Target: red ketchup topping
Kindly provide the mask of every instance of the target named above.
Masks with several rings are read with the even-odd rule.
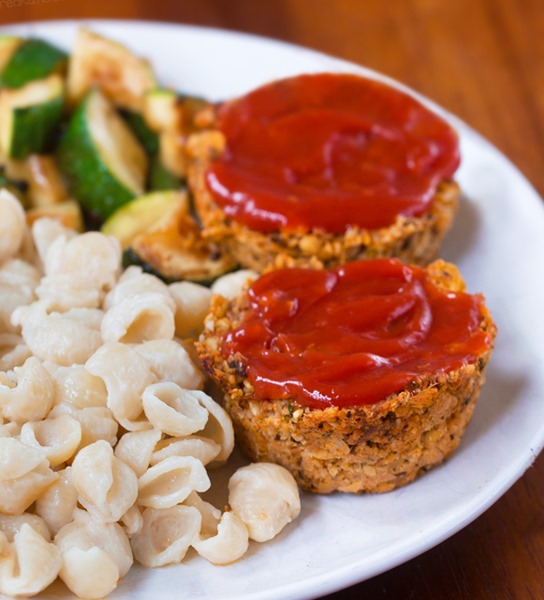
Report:
[[[477,359],[491,347],[492,337],[480,328],[484,299],[479,295],[446,291],[434,286],[424,269],[405,265],[396,259],[378,259],[350,263],[332,270],[282,269],[261,276],[249,289],[249,308],[240,327],[224,336],[221,350],[225,359],[237,354],[246,369],[246,375],[261,399],[292,399],[304,406],[323,408],[330,405],[345,407],[374,403],[400,391],[419,378],[457,369]]]
[[[222,106],[219,113],[219,128],[226,136],[226,150],[207,170],[206,183],[216,202],[228,217],[254,230],[265,232],[321,229],[333,233],[344,233],[350,225],[373,230],[391,225],[399,215],[419,216],[429,208],[439,182],[452,176],[460,163],[457,134],[445,121],[408,95],[382,83],[354,75],[329,73],[299,76],[271,83]]]

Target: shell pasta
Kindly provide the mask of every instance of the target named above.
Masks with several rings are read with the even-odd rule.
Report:
[[[232,505],[223,512],[199,497],[212,486],[206,469],[224,464],[235,447],[232,422],[223,408],[204,392],[204,375],[192,359],[189,343],[174,336],[202,328],[203,309],[212,293],[195,285],[169,285],[133,266],[122,272],[120,246],[114,239],[97,232],[78,234],[49,219],[36,220],[30,232],[18,203],[7,191],[0,191],[0,593],[26,597],[40,593],[59,576],[73,594],[82,598],[102,598],[115,590],[135,560],[148,568],[180,563],[188,552],[220,565],[236,561],[246,552],[251,539],[261,539],[249,514],[255,508],[254,499],[273,490],[274,503],[289,505],[288,515],[267,519],[267,539],[279,531],[297,512],[298,491],[287,475],[263,471],[233,480]],[[274,508],[267,500],[262,510]]]

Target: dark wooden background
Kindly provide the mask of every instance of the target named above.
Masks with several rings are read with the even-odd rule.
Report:
[[[205,25],[261,34],[311,47],[376,69],[398,79],[443,105],[486,136],[520,168],[540,193],[544,195],[544,0],[92,0],[0,0],[0,24],[43,19],[74,18],[129,18]],[[406,564],[349,589],[326,597],[331,600],[366,599],[435,600],[544,599],[544,462],[542,457],[503,498],[472,524],[442,544]]]

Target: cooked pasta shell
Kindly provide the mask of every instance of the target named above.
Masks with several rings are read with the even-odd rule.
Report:
[[[0,557],[0,593],[10,596],[28,596],[37,594],[47,587],[57,577],[62,563],[61,555],[58,549],[53,543],[49,543],[41,534],[35,531],[31,525],[24,523],[14,537],[11,547],[11,551],[4,551]]]
[[[10,422],[4,423],[0,426],[0,437],[16,437],[20,434],[21,425],[14,421]]]
[[[130,540],[135,559],[146,567],[158,567],[181,562],[190,546],[199,532],[201,521],[200,513],[195,508],[187,506],[174,506],[169,508],[161,509],[147,508],[143,514],[144,524],[142,530]]]
[[[184,437],[171,437],[163,439],[157,444],[151,457],[150,464],[154,465],[170,456],[191,456],[197,459],[205,466],[216,458],[221,451],[221,447],[217,443],[210,439],[199,436],[192,435]]]
[[[116,304],[105,313],[101,331],[104,342],[138,343],[155,339],[172,339],[175,333],[174,314],[172,307],[165,301],[163,295],[155,293],[142,293]]]
[[[122,527],[117,523],[108,523],[94,517],[84,510],[76,509],[73,521],[62,528],[55,537],[55,542],[64,554],[72,548],[78,548],[82,550],[87,550],[95,547],[103,549],[115,562],[118,568],[120,578],[124,577],[129,570],[133,562],[132,552],[128,538]]]
[[[217,527],[215,535],[208,536],[200,535],[193,541],[192,545],[198,553],[212,563],[222,565],[231,563],[239,559],[247,551],[249,544],[249,536],[247,527],[241,519],[233,512],[224,512]]]
[[[80,449],[100,440],[106,440],[112,447],[117,441],[118,422],[114,419],[111,411],[105,407],[89,407],[78,409],[66,402],[64,402],[54,407],[49,414],[50,417],[57,417],[63,414],[67,414],[78,421],[81,426],[81,436]]]
[[[0,486],[0,513],[11,515],[17,515],[21,514],[46,490],[58,479],[58,475],[48,467],[48,462],[45,460],[32,470],[21,476],[14,479],[4,480]]]
[[[44,258],[44,268],[47,276],[70,276],[75,286],[93,289],[104,294],[112,288],[117,280],[121,269],[121,248],[119,243],[115,238],[95,232],[87,232],[71,238],[64,236],[58,236],[50,245]]]
[[[34,469],[15,479],[9,479],[3,482],[0,488],[0,512],[9,515],[19,515],[25,511],[30,505],[38,499],[43,492],[58,479],[58,475],[50,469],[46,460],[45,460]]]
[[[165,302],[174,310],[174,306],[167,285],[155,276],[142,271],[141,267],[133,266],[129,266],[122,274],[115,286],[107,295],[103,304],[105,310],[111,309],[112,307],[132,298],[137,295],[148,293],[152,293],[161,294]]]
[[[218,278],[211,286],[211,290],[214,294],[218,294],[223,296],[229,300],[233,300],[248,283],[258,278],[258,273],[249,269],[243,269],[230,273],[228,273]]]
[[[278,465],[269,463],[255,463],[239,468],[229,480],[229,503],[234,513],[238,515],[248,528],[250,538],[260,542],[266,541],[274,537],[290,522],[300,514],[300,501],[297,484],[287,469]]]
[[[32,225],[31,232],[34,245],[36,247],[39,259],[43,266],[46,261],[47,252],[55,240],[60,237],[71,239],[77,235],[76,231],[66,228],[57,220],[45,218],[35,221]]]
[[[95,288],[82,285],[80,280],[75,279],[73,275],[57,275],[43,278],[36,290],[37,295],[40,301],[46,306],[48,311],[57,311],[64,312],[72,308],[99,308],[101,300],[101,295],[99,290]]]
[[[4,291],[7,289],[14,291],[22,301],[17,304],[12,304],[13,307],[23,304],[27,304],[31,302],[35,299],[35,291],[37,286],[41,280],[41,272],[37,266],[19,258],[12,258],[0,264],[0,285]]]
[[[66,461],[72,457],[80,445],[82,434],[81,423],[67,414],[64,414],[57,417],[48,418],[42,421],[28,422],[22,426],[20,436],[21,441],[28,445],[42,449],[51,466],[55,467]]]
[[[42,449],[28,445],[22,441],[11,437],[0,437],[0,481],[15,479],[23,476],[33,470],[44,461],[45,456]]]
[[[2,215],[0,222],[0,263],[14,256],[18,252],[22,245],[26,228],[26,218],[21,204],[16,197],[3,187],[0,191],[0,212]]]
[[[106,407],[107,403],[107,390],[103,380],[92,374],[84,367],[80,365],[75,365],[67,367],[54,364],[56,363],[45,362],[44,365],[52,376],[55,384],[55,405],[64,402],[71,404],[74,408],[79,409],[90,407]]]
[[[73,521],[61,529],[55,537],[55,541],[62,553],[63,565],[59,574],[70,590],[80,597],[85,598],[102,598],[110,592],[117,586],[118,582],[128,571],[132,563],[132,554],[128,540],[122,528],[117,523],[105,523],[92,517],[84,511],[77,510]]]
[[[62,313],[54,312],[49,315],[46,311],[46,305],[40,300],[28,306],[22,306],[15,310],[12,316],[12,322],[22,326],[22,332],[24,340],[34,355],[42,360],[49,360],[60,365],[82,364],[102,345],[102,339],[99,329],[103,314],[101,310],[90,308],[74,308]]]
[[[18,306],[28,304],[36,299],[35,291],[40,281],[41,276],[39,270],[34,266],[18,258],[12,258],[2,263],[0,260],[0,296],[3,300],[0,304],[0,332],[17,333],[20,329],[11,323],[11,316],[13,312]]]
[[[198,510],[202,518],[201,525],[200,535],[208,537],[216,534],[218,525],[221,519],[222,512],[210,503],[203,500],[197,492],[191,492],[184,502],[183,505],[192,506]]]
[[[162,382],[147,386],[142,395],[143,408],[146,416],[153,426],[169,435],[176,436],[182,436],[189,435],[204,428],[208,419],[208,410],[200,403],[196,394],[201,393],[185,390],[172,382]]]
[[[58,479],[39,496],[35,503],[35,511],[43,520],[47,525],[50,531],[55,534],[63,527],[72,521],[74,513],[77,507],[78,495],[71,478],[71,466],[57,472]]]
[[[215,459],[210,465],[211,468],[223,464],[229,458],[234,448],[234,432],[231,419],[224,409],[212,398],[203,392],[199,391],[191,392],[198,401],[209,413],[209,418],[203,430],[199,432],[199,435],[211,439],[221,447],[221,451]]]
[[[196,338],[202,330],[204,319],[208,311],[213,293],[210,289],[199,284],[187,281],[182,281],[173,283],[169,287],[170,291],[176,305],[175,312],[175,322],[176,336],[183,339],[189,337]]]
[[[24,363],[32,354],[30,350],[20,335],[13,333],[0,333],[0,372],[6,372],[12,370],[16,367],[22,366]],[[1,327],[1,314],[0,316],[0,329]],[[2,293],[0,289],[0,295]]]
[[[135,504],[124,514],[120,521],[120,523],[123,527],[129,539],[141,531],[143,527],[143,516],[141,512],[139,507]]]
[[[184,457],[172,456],[163,460],[147,470],[145,474],[140,477],[138,483],[138,503],[143,506],[154,508],[168,508],[184,501],[192,491],[205,492],[211,485],[207,472],[201,462],[192,457]]]
[[[148,430],[138,431],[125,433],[119,440],[115,448],[115,456],[129,466],[135,473],[138,477],[144,474],[148,467],[157,442],[161,439],[162,433],[157,429],[150,429]]]
[[[15,536],[20,530],[25,523],[31,526],[34,531],[42,536],[45,540],[50,541],[51,539],[51,534],[45,521],[40,516],[29,513],[24,513],[21,515],[0,515],[0,532],[6,536],[8,542],[13,542]]]
[[[204,376],[201,370],[196,367],[187,351],[179,342],[169,339],[158,339],[149,341],[135,346],[135,350],[147,360],[158,381],[170,382],[175,383],[183,388],[194,390],[203,388]]]
[[[120,579],[119,569],[115,561],[106,551],[99,547],[94,546],[87,549],[83,549],[76,547],[71,548],[62,553],[62,566],[59,573],[60,578],[77,597],[91,600],[104,598],[116,588]]]
[[[133,420],[122,418],[118,418],[119,425],[124,429],[128,431],[140,431],[152,429],[153,425],[149,422],[143,413],[137,418]]]
[[[52,407],[54,398],[54,384],[52,378],[40,361],[34,357],[30,357],[25,362],[23,366],[14,368],[16,383],[12,388],[0,382],[0,410],[5,418],[22,423],[28,421],[36,421],[44,418]]]
[[[56,235],[49,245],[43,260],[46,275],[62,274],[67,273],[77,276],[83,271],[89,281],[97,281],[97,287],[113,286],[117,279],[121,263],[121,249],[115,239],[103,235],[98,232],[89,232],[74,236]]]
[[[106,441],[98,441],[80,450],[72,464],[72,479],[78,495],[78,501],[83,506],[93,515],[106,522],[116,522],[126,513],[136,500],[138,493],[138,482],[135,473],[124,463],[115,457],[111,446]]]
[[[103,380],[108,391],[107,405],[117,420],[126,428],[131,430],[141,428],[140,425],[131,425],[131,421],[136,423],[143,411],[141,396],[144,389],[155,381],[155,377],[151,370],[147,361],[131,347],[118,343],[110,343],[102,346],[94,355],[90,357],[85,366],[89,372]]]

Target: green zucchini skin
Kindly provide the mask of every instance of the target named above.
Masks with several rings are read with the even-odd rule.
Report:
[[[71,193],[82,205],[87,212],[98,215],[103,219],[107,218],[121,206],[125,204],[135,197],[134,193],[128,189],[115,178],[101,159],[92,139],[87,123],[86,112],[90,96],[87,96],[75,111],[57,148],[57,157],[61,171],[64,173]]]
[[[45,103],[33,106],[23,107],[13,109],[13,133],[8,154],[12,159],[23,159],[34,153],[43,153],[50,148],[51,144],[62,118],[64,101],[61,95]]]
[[[63,51],[43,40],[34,38],[31,38],[24,41],[15,52],[11,58],[0,76],[0,87],[17,88],[21,87],[31,81],[44,78],[53,73],[62,70],[67,63],[68,55]]]
[[[140,142],[149,156],[153,156],[156,155],[159,149],[159,135],[149,128],[141,114],[133,111],[123,110],[122,114],[134,134]]]
[[[166,191],[183,189],[185,185],[182,179],[168,171],[161,162],[158,155],[159,151],[159,135],[149,127],[141,114],[133,111],[123,110],[122,114],[132,131],[144,148],[150,159],[150,167],[148,177],[148,189],[151,191]]]
[[[149,189],[153,191],[159,191],[178,190],[186,187],[184,182],[178,177],[167,170],[161,162],[158,156],[154,156],[152,160],[149,175]]]

